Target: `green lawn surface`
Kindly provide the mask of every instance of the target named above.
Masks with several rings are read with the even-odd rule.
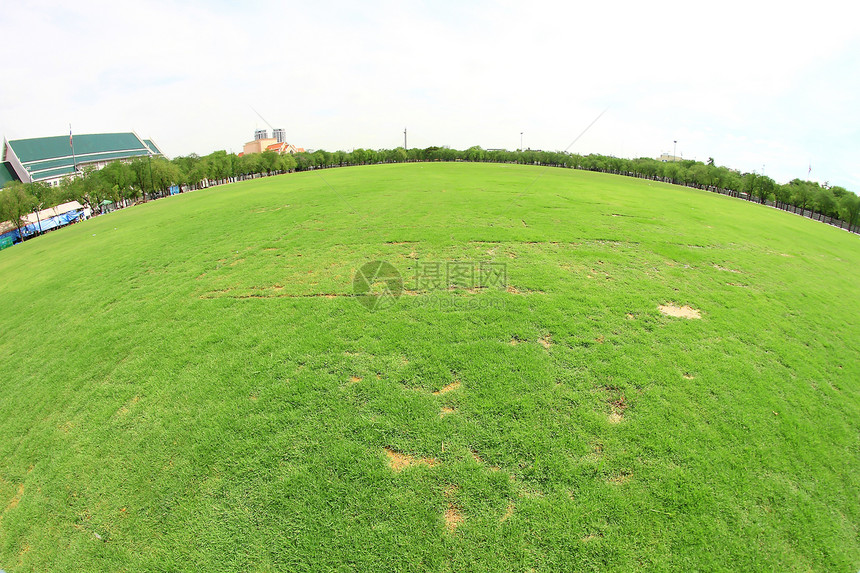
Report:
[[[0,252],[0,567],[7,571],[858,571],[860,561],[860,242],[856,235],[781,211],[706,192],[644,180],[570,170],[496,164],[428,163],[356,167],[284,175],[188,193],[98,217]],[[405,290],[393,305],[369,310],[353,294],[353,276],[364,262],[387,261],[402,275]],[[434,265],[505,269],[502,283],[434,288],[423,283]],[[700,319],[665,316],[659,305],[690,306]]]

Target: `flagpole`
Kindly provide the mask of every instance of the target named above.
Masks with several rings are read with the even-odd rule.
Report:
[[[73,164],[74,172],[76,173],[77,171],[76,160],[73,141],[72,130],[71,123],[70,126],[70,139],[69,141],[72,153],[73,159]]]

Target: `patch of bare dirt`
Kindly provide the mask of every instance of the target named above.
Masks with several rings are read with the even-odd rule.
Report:
[[[632,477],[632,473],[624,471],[622,471],[606,479],[608,482],[617,485],[621,485],[627,483]]]
[[[478,464],[485,465],[486,463],[475,450],[471,450],[472,457]],[[501,469],[497,466],[489,466],[489,470],[493,472],[497,472]]]
[[[439,416],[441,417],[445,417],[445,416],[453,413],[457,411],[453,408],[449,407],[442,407]]]
[[[503,523],[513,515],[515,509],[515,505],[511,501],[508,505],[505,512],[500,519],[500,523]]]
[[[129,412],[130,408],[140,400],[140,396],[134,396],[128,403],[123,406],[117,411],[117,415],[123,416]]]
[[[450,485],[444,490],[444,495],[447,501],[447,507],[444,514],[444,517],[446,528],[450,533],[454,533],[458,527],[465,522],[465,518],[461,510],[454,501],[454,498],[459,487],[455,485]]]
[[[611,410],[609,417],[609,422],[612,424],[618,424],[624,419],[624,413],[628,406],[624,395],[620,395],[612,398],[608,402]]]
[[[545,494],[541,491],[536,489],[522,488],[518,494],[521,497],[531,499],[539,498],[543,498]]]
[[[625,315],[627,320],[635,320],[636,316],[631,313],[626,313],[626,315]]]
[[[659,305],[658,308],[661,313],[667,316],[690,319],[701,319],[701,315],[700,311],[687,305],[679,307],[671,303],[667,305]]]
[[[22,483],[18,485],[16,494],[12,498],[5,509],[4,508],[3,514],[17,507],[19,504],[24,492],[24,484]]]
[[[546,336],[540,338],[538,341],[544,348],[549,349],[552,344],[551,336],[553,336],[551,334],[547,334]]]
[[[363,378],[356,376],[351,376],[350,379],[350,383],[353,384],[360,382],[364,379]]]
[[[412,456],[399,452],[386,446],[385,451],[388,458],[389,464],[392,470],[398,473],[408,467],[416,465],[425,465],[432,467],[438,464],[438,461],[434,458],[424,458]]]
[[[727,268],[717,264],[714,264],[713,267],[718,270],[726,272],[736,273],[740,273],[740,271],[739,270]]]
[[[694,375],[689,373],[685,373],[682,377],[688,380],[696,379]]]
[[[433,391],[433,395],[442,395],[451,392],[460,388],[461,384],[459,381],[454,381],[446,386],[434,392]]]

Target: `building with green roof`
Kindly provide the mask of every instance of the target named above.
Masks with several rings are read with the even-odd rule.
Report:
[[[2,162],[0,165],[0,188],[4,187],[8,182],[13,181],[17,181],[18,179],[10,163],[6,162]]]
[[[83,166],[94,166],[98,170],[114,160],[128,160],[138,157],[162,155],[161,151],[151,139],[144,140],[133,132],[120,133],[86,134],[13,140],[3,140],[2,160],[8,163],[17,178],[25,182],[43,182],[56,186],[64,177],[81,172]]]

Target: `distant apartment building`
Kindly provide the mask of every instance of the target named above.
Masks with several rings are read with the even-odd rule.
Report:
[[[273,151],[282,154],[292,154],[304,152],[305,148],[299,148],[286,142],[286,131],[283,129],[274,129],[273,132],[274,137],[268,137],[268,132],[264,129],[259,129],[255,131],[255,139],[245,144],[241,155],[248,155],[265,151]]]

